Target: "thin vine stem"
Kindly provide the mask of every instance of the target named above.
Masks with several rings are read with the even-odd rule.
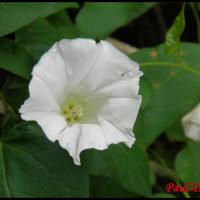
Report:
[[[172,178],[177,185],[181,185],[180,182],[180,178],[179,178],[174,170],[169,168],[168,166],[164,165],[161,164],[151,160],[150,163],[150,165],[153,171],[157,174],[161,176],[168,177]],[[187,192],[183,192],[183,195],[187,198],[191,198],[189,193]],[[162,158],[161,159],[162,161]]]
[[[175,67],[185,69],[185,70],[190,72],[200,77],[200,71],[194,68],[194,67],[179,63],[162,62],[146,62],[144,63],[140,63],[141,68],[146,67],[157,67],[163,65],[161,66]]]
[[[189,3],[189,4],[191,8],[194,15],[195,21],[196,21],[197,31],[197,35],[198,41],[200,44],[200,20],[199,15],[194,3],[192,2]]]

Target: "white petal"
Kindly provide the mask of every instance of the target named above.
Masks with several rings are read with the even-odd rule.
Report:
[[[67,86],[69,74],[67,67],[65,64],[58,47],[56,43],[53,47],[48,50],[40,59],[38,63],[34,66],[32,74],[38,77],[46,84],[56,101],[60,103],[64,101],[65,100],[65,96],[67,93]]]
[[[197,106],[183,117],[182,122],[184,130],[185,135],[190,138],[196,141],[200,141],[200,104],[197,105]]]
[[[59,134],[63,129],[67,127],[67,124],[64,118],[59,114],[60,112],[60,108],[59,106],[51,94],[49,89],[45,83],[39,78],[35,76],[34,75],[29,85],[29,90],[30,96],[24,103],[19,110],[21,114],[21,118],[28,121],[31,120],[36,121],[41,127],[49,140],[54,141],[55,141],[57,134]]]
[[[117,81],[103,87],[99,89],[94,93],[91,95],[101,95],[109,97],[118,97],[129,98],[133,97],[138,96],[139,88],[139,82],[140,76],[143,74],[139,71],[135,72],[134,70],[133,72],[129,73],[126,74]]]
[[[123,142],[130,148],[134,142],[135,140],[134,134],[132,132],[128,132],[124,133],[119,130],[106,120],[100,117],[98,118],[99,125],[91,124],[77,124],[65,129],[62,133],[59,134],[57,138],[60,145],[60,146],[68,151],[70,155],[73,159],[75,164],[80,165],[80,153],[84,150],[94,148],[94,149],[103,150],[107,148],[111,144],[115,144]]]
[[[33,111],[31,112],[26,112],[21,114],[21,118],[27,121],[33,120],[37,122],[41,127],[48,139],[52,141],[53,142],[56,140],[57,136],[63,129],[67,127],[67,125],[65,119],[60,115],[56,113],[52,112],[41,112]]]
[[[123,132],[131,131],[135,122],[139,109],[141,102],[141,96],[136,96],[138,97],[128,98],[109,98],[107,102],[102,109],[100,116],[102,116],[109,121],[116,127]]]
[[[138,64],[133,61],[130,59],[124,54],[111,45],[110,43],[105,41],[101,41],[99,44],[100,49],[99,50],[94,64],[87,76],[85,77],[83,81],[82,80],[80,86],[84,92],[84,90],[88,90],[91,92],[89,93],[94,92],[100,88],[118,80],[125,74],[129,72],[133,72],[133,71],[137,72],[139,68]]]
[[[76,39],[70,40],[64,39],[59,42],[58,43],[59,48],[66,65],[67,66],[69,67],[71,75],[69,85],[70,83],[70,88],[76,87],[79,82],[86,76],[94,64],[98,55],[100,47],[99,46],[94,40],[90,39],[82,39],[78,38],[80,39]]]
[[[58,139],[60,146],[67,150],[72,157],[74,161],[75,164],[80,165],[80,154],[83,150],[93,148],[100,150],[106,149],[108,146],[106,143],[104,136],[101,129],[98,125],[92,124],[76,124],[71,127],[67,128],[61,133],[58,135]]]
[[[40,99],[29,97],[24,103],[19,110],[20,113],[28,112],[33,111],[41,111],[54,112],[58,112],[59,110],[58,108],[49,102],[47,101],[43,101]]]
[[[107,120],[101,117],[98,118],[99,125],[100,125],[107,143],[108,145],[113,144],[117,144],[123,142],[124,142],[130,149],[135,140],[135,137],[132,131],[123,132],[121,131],[117,128],[111,123]]]
[[[59,112],[60,109],[59,106],[53,97],[49,89],[41,79],[40,81],[40,78],[33,76],[32,80],[30,81],[29,88],[29,92],[30,96],[24,103],[21,107],[19,111],[20,113],[24,112],[37,111],[48,111]]]

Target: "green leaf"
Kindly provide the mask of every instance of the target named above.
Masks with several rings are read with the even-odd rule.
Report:
[[[20,44],[13,42],[10,40],[4,39],[0,39],[0,68],[7,70],[15,74],[24,78],[29,79],[32,68],[32,61],[25,48]]]
[[[120,3],[109,2],[105,3],[90,2],[86,3],[85,3],[83,7],[78,14],[76,20],[76,24],[77,28],[82,34],[82,36],[102,39],[106,37],[114,31],[120,27],[125,25],[134,19],[141,15],[149,9],[153,7],[155,3]]]
[[[92,162],[92,157],[88,158],[92,154],[88,155],[85,151],[84,162],[89,162],[85,165],[89,168],[91,174],[96,175],[106,175],[113,178],[115,180],[125,189],[130,192],[137,194],[144,195],[150,195],[151,191],[150,180],[150,169],[146,153],[136,142],[131,149],[122,144],[115,145],[111,145],[108,149],[101,152],[94,150],[89,150],[93,155],[94,160]],[[102,156],[102,164],[100,160],[99,161],[97,169],[92,165],[96,166],[96,154],[97,152],[99,157]],[[104,170],[107,168],[109,170]]]
[[[170,127],[170,128],[166,130],[166,135],[170,141],[178,141],[183,142],[187,140],[187,138],[184,133],[182,125],[180,120],[176,122]]]
[[[136,121],[133,128],[133,133],[134,133],[138,143],[145,147],[146,141],[146,137],[144,121],[143,110],[141,109],[138,114]]]
[[[29,95],[28,88],[29,81],[26,80],[19,77],[14,77],[7,86],[6,92],[6,96],[5,97],[8,104],[15,110],[16,110],[16,113],[18,113],[18,111],[23,102],[27,99]]]
[[[27,86],[23,86],[21,87],[9,89],[7,92],[7,96],[6,97],[7,101],[12,108],[14,108],[17,112],[18,114],[18,111],[23,102],[27,99],[29,95],[28,88]]]
[[[189,141],[186,147],[178,153],[175,163],[176,171],[178,175],[185,183],[187,182],[198,183],[200,179],[200,161],[199,157],[200,153],[200,142],[195,142]]]
[[[143,77],[145,76],[141,77],[140,84],[140,89],[139,93],[142,97],[141,109],[143,109],[147,106],[151,99],[153,90],[151,85],[148,80],[147,80]]]
[[[33,57],[34,61],[38,61],[39,58],[56,42],[62,39],[67,38],[68,38],[68,34],[61,32],[55,28],[55,27],[45,20],[43,19],[39,19],[37,20],[31,24],[16,32],[16,41],[23,43],[26,47],[31,56]]]
[[[149,81],[152,86],[153,90],[153,94],[150,101],[148,105],[144,110],[140,111],[140,117],[141,121],[137,120],[140,128],[134,129],[134,132],[136,132],[136,139],[142,139],[144,144],[147,146],[153,143],[157,137],[165,131],[171,126],[186,113],[190,110],[199,102],[200,98],[200,70],[199,55],[200,47],[198,44],[188,43],[181,43],[181,52],[183,55],[183,63],[181,64],[176,63],[174,58],[166,55],[164,49],[164,45],[159,46],[156,48],[149,48],[143,49],[137,52],[130,57],[141,65],[141,69],[144,73],[144,77]],[[138,127],[137,123],[135,127]]]
[[[173,24],[170,28],[166,34],[165,43],[165,49],[167,54],[174,54],[179,53],[180,43],[180,39],[181,35],[184,30],[185,26],[185,18],[184,16],[185,4],[183,4],[182,8],[179,14],[176,18]]]
[[[110,176],[112,173],[112,169],[110,169],[103,157],[102,154],[102,152],[97,150],[85,150],[82,154],[82,159],[88,169],[90,173],[90,174],[98,176],[99,175]]]
[[[72,159],[67,155],[69,154],[55,143],[50,142],[44,135],[40,128],[34,123],[22,123],[1,134],[0,143],[0,196],[3,197],[87,197],[89,192],[89,179],[87,170],[82,167],[78,167],[74,165]]]
[[[92,176],[90,180],[91,184],[91,197],[96,198],[115,198],[113,197],[119,198],[121,197],[125,198],[132,197],[136,197],[138,196],[134,194],[130,192],[129,192],[124,189],[116,182],[111,178],[103,176]]]
[[[8,2],[10,3],[0,3],[0,36],[2,36],[11,33],[24,26],[27,25],[32,22],[39,17],[46,17],[61,10],[68,8],[72,8],[77,7],[77,3],[56,3],[51,2],[45,3],[47,2],[33,3],[34,2],[25,3],[17,2],[19,3],[14,3]]]
[[[66,11],[62,11],[60,12],[50,16],[47,18],[48,22],[52,24],[56,29],[58,32],[62,33],[67,36],[68,39],[71,39],[80,37],[79,33],[76,27],[72,21],[71,20],[67,12]]]

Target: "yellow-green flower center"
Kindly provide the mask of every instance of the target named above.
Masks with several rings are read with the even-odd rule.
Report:
[[[70,126],[71,126],[77,123],[96,123],[98,114],[99,114],[102,107],[107,99],[106,97],[98,96],[94,96],[92,97],[85,94],[81,93],[70,92],[61,106],[61,109],[63,116],[68,124]]]
[[[70,125],[79,121],[84,114],[84,110],[83,106],[78,104],[79,105],[77,105],[73,103],[68,103],[66,107],[65,107],[63,111],[64,115],[64,116],[66,120]]]

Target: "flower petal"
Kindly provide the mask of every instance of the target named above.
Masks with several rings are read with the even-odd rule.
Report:
[[[108,146],[106,143],[104,136],[101,129],[98,125],[92,124],[77,124],[73,126],[65,129],[63,132],[58,135],[58,141],[61,147],[62,147],[68,151],[70,155],[73,159],[75,164],[80,165],[80,154],[83,150],[93,148],[100,150],[106,149]]]
[[[66,65],[70,69],[71,77],[70,75],[69,87],[72,88],[76,87],[79,82],[86,76],[91,69],[93,65],[96,60],[96,55],[97,57],[100,48],[99,46],[94,40],[90,39],[82,39],[80,38],[71,40],[64,39],[57,43],[59,48]]]
[[[119,130],[119,129],[114,126],[113,125],[112,123],[105,119],[101,117],[99,117],[98,120],[100,126],[103,132],[105,138],[108,145],[113,144],[117,144],[122,142],[126,144],[130,149],[131,147],[135,141],[135,137],[132,131],[123,132]]]
[[[118,80],[110,84],[98,89],[95,93],[92,94],[94,97],[95,95],[111,97],[116,97],[121,98],[119,97],[127,98],[125,97],[129,98],[133,97],[138,96],[139,88],[139,81],[140,77],[142,74],[142,72],[138,71],[137,72],[133,71],[130,73],[128,73],[126,74]]]
[[[129,72],[133,72],[133,71],[137,72],[139,68],[138,64],[130,59],[124,54],[111,45],[109,42],[105,41],[101,41],[99,45],[100,49],[98,52],[98,55],[94,64],[90,71],[81,82],[80,86],[83,91],[85,90],[90,91],[90,93],[94,92],[100,88],[118,80],[119,79],[125,74]]]
[[[48,139],[52,141],[55,141],[57,134],[59,134],[63,129],[67,127],[67,124],[63,116],[58,113],[60,113],[60,109],[57,103],[51,94],[48,87],[45,84],[41,79],[33,75],[33,77],[29,85],[29,90],[30,96],[24,103],[19,110],[21,114],[21,118],[28,121],[33,120],[37,122],[42,128]]]
[[[48,139],[52,141],[53,142],[56,140],[57,136],[63,129],[67,127],[67,125],[65,119],[60,115],[56,113],[52,112],[47,112],[29,111],[31,112],[26,112],[21,114],[21,118],[24,120],[29,121],[33,120],[37,122],[41,127]]]
[[[123,133],[106,120],[100,117],[99,117],[98,121],[99,123],[98,125],[94,124],[77,124],[71,127],[67,128],[61,133],[58,136],[58,141],[61,147],[67,150],[72,158],[73,158],[75,164],[80,165],[80,153],[84,150],[94,148],[94,149],[103,150],[107,148],[111,144],[116,144],[122,142],[126,143],[128,145],[127,146],[131,147],[135,140],[134,134],[130,132],[128,133]]]
[[[136,119],[139,109],[141,102],[141,96],[136,96],[138,97],[130,98],[110,98],[104,106],[100,115],[101,116],[109,121],[116,127],[123,132],[127,132],[132,131],[134,123]]]
[[[69,71],[65,64],[58,47],[56,42],[56,44],[52,45],[54,46],[48,50],[40,59],[38,63],[34,66],[33,70],[32,75],[39,77],[47,86],[55,99],[59,104],[65,100],[64,95],[62,94],[66,94],[67,88],[68,79],[69,75]]]
[[[37,111],[46,111],[59,112],[60,109],[59,106],[53,97],[49,90],[49,89],[41,79],[40,81],[40,78],[33,76],[32,80],[30,81],[29,88],[29,92],[30,96],[24,103],[21,107],[19,111],[20,113],[24,112]]]
[[[184,130],[185,135],[190,138],[196,141],[200,141],[200,104],[198,104],[195,108],[185,115],[182,119],[182,123]]]

